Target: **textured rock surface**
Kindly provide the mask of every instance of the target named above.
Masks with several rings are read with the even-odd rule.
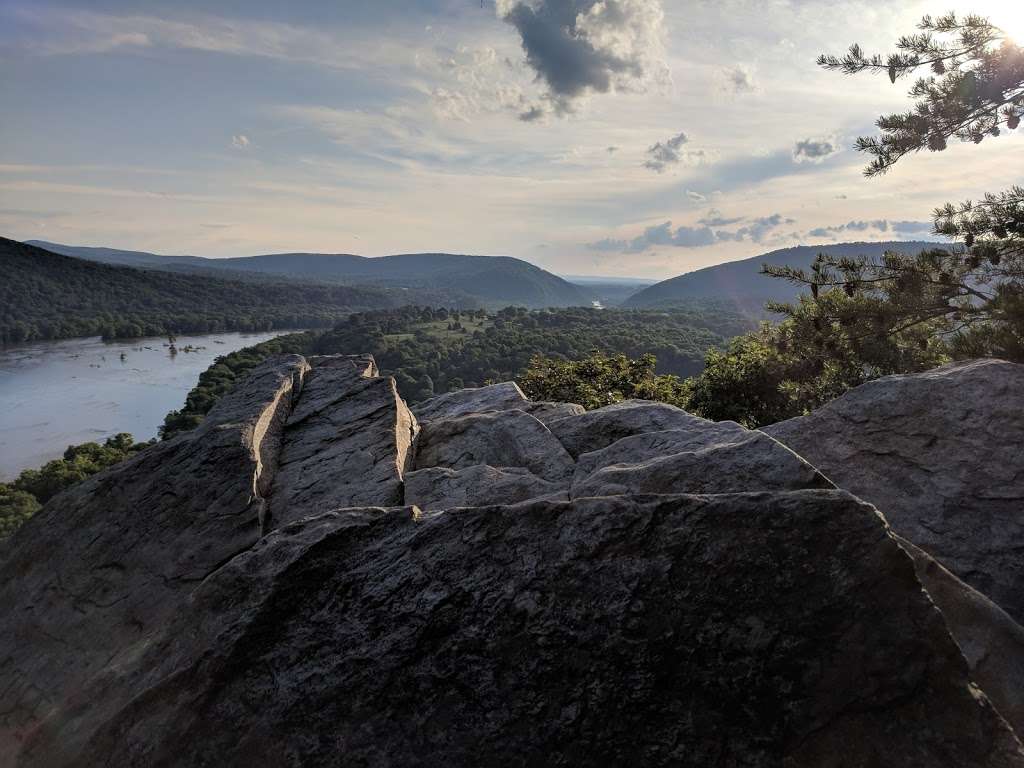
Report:
[[[568,482],[552,482],[538,477],[526,469],[510,468],[501,469],[484,465],[477,465],[459,470],[437,467],[415,471],[405,475],[405,504],[419,506],[424,512],[470,506],[485,506],[499,504],[513,504],[531,499],[542,498],[568,500]]]
[[[768,427],[764,430],[792,448],[837,484],[879,507],[895,531],[929,553],[959,577],[995,601],[1020,623],[1024,616],[1024,366],[1001,361],[989,360],[950,365],[924,374],[888,377],[865,384],[809,415]]]
[[[165,620],[194,587],[232,557],[254,545],[259,537],[259,520],[277,461],[282,427],[308,366],[302,358],[293,355],[260,366],[247,381],[215,407],[199,429],[158,445],[56,497],[15,535],[0,566],[0,712],[0,765],[9,765],[19,740],[31,730],[37,720],[101,668],[132,656],[147,644],[147,631]]]
[[[471,414],[518,409],[529,413],[545,424],[555,420],[584,413],[585,409],[580,404],[537,402],[529,400],[515,382],[505,382],[478,388],[467,388],[435,397],[417,404],[412,409],[419,420],[424,422],[441,419],[449,419]]]
[[[612,499],[485,508],[423,516],[374,510],[333,513],[279,529],[207,579],[158,640],[136,658],[93,680],[67,710],[55,714],[26,746],[24,765],[63,766],[72,751],[91,764],[158,767],[217,765],[474,765],[913,766],[939,768],[1024,765],[1019,743],[993,709],[970,691],[964,661],[914,575],[912,563],[888,536],[875,510],[838,491],[731,496]]]
[[[573,461],[562,445],[543,424],[534,417],[520,410],[508,410],[476,414],[426,422],[422,428],[416,450],[415,468],[444,467],[458,469],[484,464],[494,467],[515,467],[527,469],[541,478],[551,481],[564,481],[566,486],[573,471]]]
[[[689,428],[650,432],[625,437],[604,448],[580,455],[577,460],[574,482],[579,482],[600,469],[617,464],[637,464],[648,460],[661,458],[678,453],[704,449],[743,441],[751,436],[751,431],[733,422],[721,422],[709,424],[702,424]]]
[[[1024,733],[1024,629],[994,603],[949,572],[924,551],[902,538],[894,537],[913,558],[918,578],[944,616],[948,627],[968,663],[972,677],[982,688],[1018,735]]]
[[[600,469],[572,484],[571,496],[575,498],[624,494],[724,493],[744,490],[789,490],[833,487],[820,473],[791,451],[769,437],[759,432],[748,432],[744,438],[720,445],[643,460],[633,463],[618,463]]]
[[[403,475],[409,464],[413,442],[419,429],[415,418],[400,397],[391,378],[374,378],[375,366],[341,358],[313,368],[299,404],[288,420],[284,435],[284,443],[270,504],[270,528],[313,514],[354,505],[393,506],[403,504]]]
[[[199,430],[161,445],[57,498],[16,535],[0,570],[0,767],[59,768],[63,766],[606,765],[770,766],[779,768],[1024,766],[1024,752],[998,710],[1020,723],[1020,633],[1008,617],[911,546],[916,563],[895,542],[875,509],[831,485],[796,455],[760,432],[705,421],[668,406],[636,402],[581,415],[578,407],[526,402],[513,384],[460,393],[430,407],[422,430],[371,357],[284,358],[264,366],[213,411]],[[563,501],[571,481],[586,493],[623,494]],[[922,581],[949,615],[949,626],[921,587]],[[992,689],[995,707],[970,682]],[[717,492],[700,496],[669,495],[682,490]]]
[[[666,404],[635,400],[624,402],[563,419],[553,421],[548,425],[573,457],[604,448],[622,438],[642,433],[678,429],[691,429],[709,425],[713,423],[694,416],[678,408]]]
[[[449,419],[470,414],[519,408],[529,402],[518,385],[513,382],[505,382],[478,388],[468,388],[444,394],[422,402],[413,407],[413,411],[419,421],[424,422],[439,419]]]

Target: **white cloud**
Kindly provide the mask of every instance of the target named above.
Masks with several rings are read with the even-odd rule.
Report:
[[[238,150],[248,150],[252,145],[252,143],[248,136],[241,134],[236,134],[231,137],[231,146]]]

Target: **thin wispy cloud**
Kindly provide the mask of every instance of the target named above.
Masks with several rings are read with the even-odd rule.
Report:
[[[671,221],[646,228],[643,233],[631,239],[607,238],[586,244],[589,250],[601,252],[640,253],[660,247],[692,249],[708,247],[723,242],[763,242],[780,227],[795,224],[794,219],[776,213],[767,216],[748,219],[744,217],[727,219],[718,215],[700,220],[697,226],[681,226],[673,228]],[[744,225],[737,228],[725,229],[740,222]]]
[[[874,233],[921,237],[933,235],[933,224],[929,221],[874,219],[876,220],[854,220],[838,225],[814,228],[806,234],[811,237],[827,238],[846,237],[855,234]]]

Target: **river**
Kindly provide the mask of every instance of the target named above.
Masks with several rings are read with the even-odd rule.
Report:
[[[101,440],[121,432],[131,433],[138,441],[155,437],[166,413],[181,407],[188,392],[215,358],[285,333],[278,331],[266,333],[229,333],[177,337],[175,355],[164,338],[109,342],[96,338],[44,342],[0,348],[0,480],[10,480],[25,468],[34,468],[62,455],[68,445]]]

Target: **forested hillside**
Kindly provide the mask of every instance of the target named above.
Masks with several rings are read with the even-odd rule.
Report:
[[[0,237],[0,342],[7,343],[97,335],[119,337],[235,330],[242,331],[271,330],[275,328],[329,327],[352,311],[394,306],[407,295],[368,288],[335,285],[261,284],[110,266],[56,254]]]
[[[383,374],[395,376],[402,396],[411,402],[456,389],[518,378],[535,355],[578,360],[595,350],[637,357],[650,353],[657,357],[657,372],[687,377],[701,371],[707,350],[724,347],[728,339],[751,329],[747,321],[715,304],[707,303],[698,310],[654,312],[576,308],[533,311],[512,307],[493,314],[413,307],[355,314],[329,332],[288,335],[223,357],[204,373],[181,411],[168,415],[163,435],[167,436],[195,427],[220,396],[230,389],[237,377],[265,358],[285,352],[305,354],[373,354]]]
[[[711,298],[730,303],[737,309],[758,316],[762,314],[766,301],[793,301],[802,289],[791,283],[762,274],[762,265],[808,268],[818,253],[826,253],[836,258],[865,256],[877,258],[887,251],[915,254],[922,250],[936,247],[937,243],[918,241],[914,242],[886,241],[882,242],[862,242],[815,246],[800,246],[782,249],[738,261],[721,264],[687,273],[658,283],[637,292],[623,302],[623,307],[640,308],[654,308],[688,304],[694,300]]]
[[[589,305],[594,294],[532,264],[516,258],[436,253],[405,254],[371,258],[348,254],[290,253],[216,259],[187,256],[163,256],[145,252],[63,245],[38,241],[30,242],[57,253],[106,263],[165,270],[210,273],[218,270],[237,275],[268,275],[308,281],[341,283],[352,285],[375,285],[398,289],[427,289],[446,292],[452,299],[470,295],[492,308],[515,305],[537,308],[552,306]]]

